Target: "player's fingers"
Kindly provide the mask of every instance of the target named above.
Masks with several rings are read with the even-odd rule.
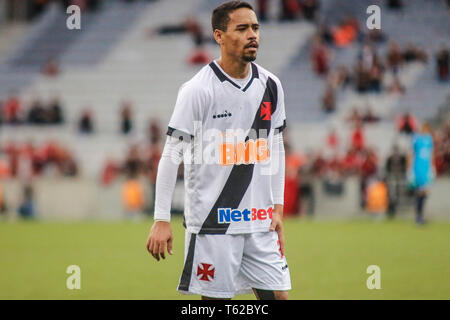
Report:
[[[165,241],[162,241],[162,239],[159,243],[159,253],[163,260],[164,258],[165,260]]]
[[[153,257],[158,261],[160,260],[159,253],[159,248],[158,241],[154,241],[153,243],[152,252]]]
[[[173,238],[171,236],[167,242],[167,250],[170,255],[174,254],[173,253],[172,246],[173,242]]]
[[[156,257],[154,253],[154,249],[155,241],[152,239],[150,239],[150,242],[148,246],[148,250],[149,252],[153,257],[154,258],[156,259]]]
[[[153,254],[152,250],[153,246],[153,239],[151,238],[150,237],[147,241],[147,248],[148,254],[149,252],[152,256]]]

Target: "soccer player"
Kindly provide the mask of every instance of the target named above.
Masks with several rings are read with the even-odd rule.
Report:
[[[283,90],[279,79],[267,70],[254,63],[259,46],[260,28],[255,12],[248,3],[241,1],[230,1],[219,6],[212,12],[212,26],[215,39],[221,49],[221,57],[202,68],[192,79],[181,86],[169,125],[166,142],[158,168],[156,187],[155,220],[147,241],[147,249],[156,260],[165,259],[165,251],[172,255],[173,234],[170,225],[170,207],[178,166],[184,159],[185,189],[185,255],[184,266],[178,288],[180,293],[201,295],[203,299],[230,299],[237,294],[254,292],[258,299],[288,299],[287,291],[291,289],[290,275],[284,252],[283,210],[285,158],[282,132],[286,123]]]
[[[416,224],[421,225],[425,223],[424,217],[424,208],[426,199],[429,193],[429,188],[434,177],[433,145],[433,141],[430,128],[428,124],[424,123],[421,128],[420,132],[414,134],[412,142],[412,151],[410,170],[410,176],[411,182],[415,189],[415,200]]]

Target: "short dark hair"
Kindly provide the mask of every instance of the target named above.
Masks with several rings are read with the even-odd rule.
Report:
[[[254,11],[253,7],[248,3],[244,1],[229,1],[222,4],[216,8],[214,10],[212,14],[212,20],[211,18],[212,27],[213,31],[217,29],[224,31],[227,31],[227,26],[230,20],[229,14],[234,11],[241,8],[247,8]]]

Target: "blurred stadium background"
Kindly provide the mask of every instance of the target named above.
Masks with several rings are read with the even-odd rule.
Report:
[[[179,298],[175,289],[182,265],[183,172],[181,167],[173,203],[177,255],[157,265],[146,255],[144,243],[151,221],[156,170],[165,139],[165,131],[180,85],[189,79],[205,64],[219,56],[219,49],[211,38],[210,15],[220,0],[69,0],[63,1],[29,0],[0,0],[0,298]],[[450,2],[445,0],[252,0],[262,25],[261,42],[257,62],[280,77],[285,90],[288,127],[286,134],[286,203],[287,249],[294,286],[291,298],[395,298],[450,298],[450,223],[450,76],[449,72],[450,24]],[[432,124],[436,175],[425,210],[429,224],[422,228],[414,227],[414,202],[408,179],[408,156],[411,152],[411,136],[424,121]],[[80,293],[65,289],[65,267],[79,263],[85,275]],[[382,269],[382,290],[369,291],[365,286],[365,267],[378,263]],[[367,7],[373,3],[381,7],[381,30],[367,30]],[[73,3],[81,8],[81,30],[69,30],[65,23],[70,16],[65,9]]]

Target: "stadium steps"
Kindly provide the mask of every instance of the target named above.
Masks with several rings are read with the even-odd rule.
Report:
[[[41,34],[48,26],[54,18],[58,10],[57,6],[53,5],[40,17],[34,22],[32,26],[27,28],[27,32],[23,34],[25,36],[21,39],[17,39],[16,44],[3,53],[0,62],[0,98],[5,98],[12,91],[17,92],[31,83],[34,79],[36,72],[35,70],[30,71],[14,69],[13,62],[17,54],[25,51],[29,44],[31,42]]]
[[[141,11],[140,16],[105,58],[96,65],[91,67],[69,64],[61,75],[54,80],[41,76],[23,95],[28,102],[36,95],[46,99],[56,92],[61,96],[69,124],[61,129],[61,137],[65,137],[80,158],[81,164],[86,167],[84,171],[89,174],[98,174],[107,156],[123,156],[130,144],[144,141],[149,119],[154,117],[161,120],[161,126],[164,131],[172,112],[178,90],[181,84],[193,76],[200,68],[186,64],[186,58],[193,46],[189,35],[159,36],[148,37],[149,29],[170,23],[180,23],[192,9],[201,5],[202,1],[181,2],[173,0],[155,2],[152,6]],[[311,29],[309,25],[300,23],[281,25],[274,23],[264,24],[263,40],[257,62],[275,74],[279,73],[286,60],[290,59]],[[120,102],[128,98],[133,105],[135,130],[130,136],[124,137],[118,133]],[[93,136],[80,138],[76,132],[76,123],[82,110],[87,106],[91,106],[97,126],[98,133]],[[197,17],[202,25],[209,29],[210,19],[210,12],[199,12]],[[205,46],[214,58],[221,54],[217,45],[210,43]],[[40,135],[58,138],[54,131],[43,131]],[[272,48],[283,48],[282,52]],[[82,38],[74,48],[82,43]],[[12,131],[6,135],[12,137]],[[26,138],[26,134],[20,136]]]
[[[403,48],[409,43],[417,44],[427,52],[429,59],[428,64],[424,65],[417,63],[408,65],[401,70],[399,76],[401,81],[407,88],[406,94],[396,99],[381,96],[379,100],[391,100],[390,106],[375,103],[376,109],[384,117],[389,116],[394,117],[406,111],[411,111],[420,119],[427,115],[432,116],[439,104],[444,100],[448,87],[437,82],[434,77],[435,69],[434,55],[442,42],[450,47],[450,39],[448,35],[450,31],[450,21],[448,17],[448,10],[443,2],[435,0],[429,1],[412,0],[404,3],[404,9],[400,11],[390,10],[382,6],[382,31],[392,40],[396,41]],[[377,46],[378,55],[385,57],[388,49],[388,42]],[[339,110],[347,107],[352,103],[344,102],[352,99],[345,96],[345,101],[339,103]],[[365,17],[365,10],[358,10],[359,14],[358,18],[363,22]],[[370,1],[363,0],[358,2],[363,8],[371,4]],[[384,83],[389,84],[392,78],[392,74],[388,73]],[[369,101],[371,95],[367,95]]]
[[[388,30],[390,37],[398,42],[402,47],[410,43],[417,43],[427,52],[429,60],[423,71],[418,77],[411,89],[407,91],[405,95],[398,100],[395,112],[399,114],[409,111],[413,113],[419,120],[425,120],[435,115],[437,111],[437,107],[443,102],[450,89],[448,84],[438,82],[436,79],[436,71],[435,54],[439,50],[441,43],[450,48],[450,20],[448,17],[448,9],[446,5],[443,1],[434,0],[430,1],[411,0],[405,3],[405,11],[398,12],[385,10],[383,13],[382,28]]]
[[[302,126],[306,123],[312,122],[317,123],[322,123],[331,117],[321,111],[321,100],[325,87],[325,83],[324,79],[317,75],[312,68],[311,61],[312,37],[316,28],[311,25],[312,31],[309,36],[307,45],[303,45],[298,49],[298,53],[286,64],[281,77],[285,88],[286,96],[286,107],[291,125],[297,125]],[[354,13],[362,10],[364,3],[357,2],[350,6],[347,2],[326,1],[321,1],[321,18],[331,24],[339,23],[340,19],[346,16],[350,13]],[[353,62],[357,53],[357,46],[356,45],[340,50],[332,50],[333,58],[330,62],[330,67],[333,68],[340,65],[347,65]],[[340,96],[340,92],[337,92],[337,100]]]
[[[91,66],[101,62],[104,58],[132,25],[132,22],[136,20],[143,11],[149,5],[148,1],[125,2],[120,0],[104,1],[99,11],[98,17],[88,27],[88,32],[83,32],[80,38],[61,58],[62,65],[79,66]]]
[[[358,94],[353,89],[339,90],[336,95],[337,99],[337,112],[331,115],[324,115],[320,109],[324,83],[313,72],[310,65],[308,47],[304,47],[302,52],[289,64],[283,77],[286,89],[290,94],[287,98],[287,106],[291,124],[296,126],[295,131],[298,136],[307,136],[309,139],[294,139],[294,147],[300,150],[305,150],[318,144],[324,146],[327,132],[330,128],[334,128],[343,135],[348,146],[350,130],[345,120],[353,108],[364,111],[369,104],[375,112],[388,121],[366,127],[366,136],[369,144],[379,150],[383,158],[390,150],[390,146],[385,144],[385,141],[397,142],[402,140],[396,133],[394,120],[398,115],[409,109],[421,119],[427,116],[432,116],[448,92],[448,84],[442,84],[434,80],[435,66],[434,55],[441,42],[450,45],[448,36],[450,23],[447,9],[442,1],[430,1],[425,4],[419,0],[405,2],[405,9],[400,12],[391,11],[382,5],[382,31],[386,33],[390,39],[397,41],[403,48],[409,41],[425,48],[430,59],[427,65],[413,63],[406,66],[399,73],[400,79],[407,89],[405,95],[397,96],[386,93],[378,94]],[[328,1],[321,2],[324,6],[323,15],[328,22],[337,23],[343,18],[349,15],[356,16],[364,29],[367,16],[366,7],[372,4],[370,0],[340,2]],[[359,50],[360,44],[354,44],[344,49],[333,49],[332,69],[341,65],[351,67],[356,60]],[[387,50],[387,43],[377,46],[377,53],[384,58]],[[382,82],[387,85],[392,81],[392,74],[388,72]]]
[[[0,62],[10,55],[12,50],[18,43],[23,37],[26,32],[29,32],[29,26],[25,23],[16,22],[9,24],[2,24],[0,30]]]
[[[40,18],[28,28],[30,30],[15,50],[10,53],[0,66],[0,96],[5,95],[11,90],[20,91],[35,80],[45,63],[51,59],[58,61],[63,69],[71,65],[78,65],[91,66],[101,61],[102,59],[120,38],[130,25],[129,21],[134,21],[143,9],[150,4],[146,2],[127,3],[117,0],[104,1],[102,7],[94,13],[84,12],[81,16],[81,30],[69,30],[66,26],[67,15],[58,4],[52,4]]]
[[[2,141],[28,141],[31,137],[36,143],[52,140],[60,141],[73,150],[80,163],[83,173],[92,176],[98,175],[106,157],[110,156],[122,160],[130,144],[143,140],[149,116],[158,115],[156,110],[166,108],[168,99],[172,108],[179,85],[188,79],[187,74],[192,75],[197,70],[184,64],[186,49],[190,47],[190,40],[185,38],[171,37],[156,39],[148,39],[146,35],[149,27],[164,23],[180,21],[187,11],[179,7],[190,8],[191,3],[173,1],[159,1],[146,8],[141,8],[139,17],[132,23],[118,43],[109,50],[109,54],[97,65],[88,67],[70,63],[58,78],[48,78],[39,74],[36,82],[21,94],[26,103],[37,95],[45,100],[57,92],[62,100],[68,125],[59,128],[5,127],[2,133]],[[134,107],[137,131],[125,137],[119,134],[119,105],[122,100],[129,97]],[[87,105],[93,109],[97,133],[91,136],[80,136],[76,131],[76,123],[81,112]],[[165,65],[160,67],[162,56],[166,56]],[[178,62],[174,67],[169,64],[174,61]],[[163,114],[169,113],[171,110],[164,110]],[[69,54],[66,61],[72,61]],[[168,84],[162,87],[161,83]]]

